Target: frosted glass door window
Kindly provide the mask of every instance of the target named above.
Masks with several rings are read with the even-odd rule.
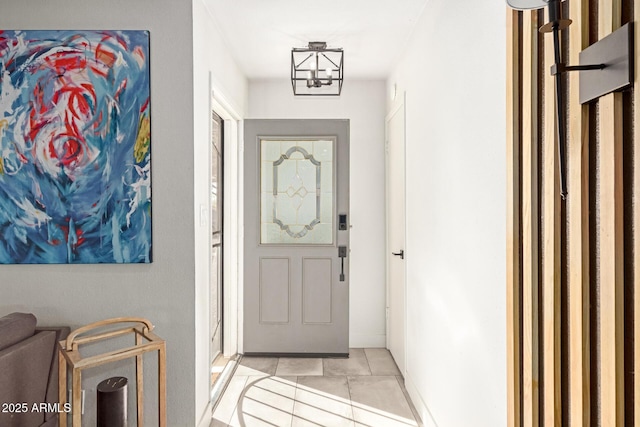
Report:
[[[334,140],[329,139],[315,140],[273,140],[261,139],[261,244],[333,244],[334,166]]]

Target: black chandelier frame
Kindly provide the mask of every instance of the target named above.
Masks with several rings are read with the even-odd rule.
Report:
[[[299,96],[338,96],[341,94],[344,75],[344,52],[342,48],[327,48],[326,42],[309,42],[308,47],[304,48],[293,48],[291,52],[291,79],[294,95]],[[324,69],[331,69],[331,75],[321,76]],[[329,65],[328,67],[320,67],[320,60]],[[332,91],[323,91],[322,88],[337,88]],[[320,89],[315,92],[314,89]],[[299,57],[303,57],[301,61]]]

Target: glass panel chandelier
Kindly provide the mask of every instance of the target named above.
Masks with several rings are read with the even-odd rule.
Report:
[[[336,48],[328,49],[326,42],[309,42],[308,48],[293,48],[291,54],[291,78],[294,95],[301,96],[310,96],[314,95],[323,96],[337,96],[341,94],[343,79],[343,72],[344,64],[343,59],[344,53],[342,48]]]

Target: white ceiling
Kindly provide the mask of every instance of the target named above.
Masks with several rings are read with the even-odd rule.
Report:
[[[290,56],[292,47],[306,47],[309,41],[325,41],[329,47],[344,48],[345,78],[386,78],[403,50],[424,7],[428,0],[203,0],[209,10],[240,67],[249,79],[283,78],[290,76]]]

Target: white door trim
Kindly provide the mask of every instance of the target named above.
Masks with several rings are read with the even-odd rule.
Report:
[[[226,99],[222,92],[215,87],[210,72],[210,109],[216,112],[224,121],[223,160],[224,164],[223,239],[223,286],[224,290],[223,301],[223,356],[229,357],[242,351],[241,346],[241,324],[239,320],[242,315],[242,289],[240,285],[242,278],[242,237],[242,199],[241,195],[242,189],[241,156],[240,152],[242,145],[242,115],[234,109]],[[211,256],[209,256],[209,272],[211,267]],[[212,331],[208,332],[209,339]],[[211,166],[208,173],[211,174]]]

